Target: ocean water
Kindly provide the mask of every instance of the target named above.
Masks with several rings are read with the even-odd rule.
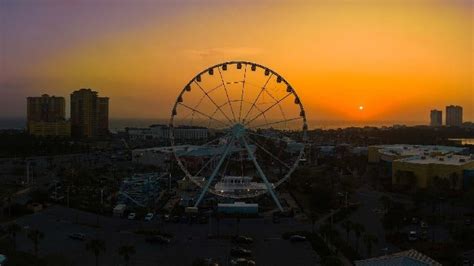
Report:
[[[389,121],[372,121],[368,122],[358,121],[329,120],[309,120],[308,125],[309,129],[331,129],[353,127],[364,127],[366,126],[377,127],[399,125],[405,125],[410,126],[427,124],[423,122],[411,122]],[[111,118],[109,122],[110,130],[114,132],[123,130],[127,127],[147,127],[153,124],[169,124],[169,119],[125,118]],[[0,118],[0,129],[26,129],[26,118]]]

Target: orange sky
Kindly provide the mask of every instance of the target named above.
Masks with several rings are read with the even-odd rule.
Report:
[[[2,50],[2,56],[25,53],[38,60],[4,59],[1,67],[9,71],[0,81],[2,97],[0,111],[8,115],[24,115],[24,97],[44,93],[68,96],[71,91],[81,87],[90,87],[111,98],[111,117],[167,118],[178,92],[195,74],[209,66],[223,61],[240,60],[254,61],[272,68],[286,78],[300,95],[310,120],[390,121],[428,122],[430,108],[444,109],[446,105],[455,104],[464,106],[465,120],[474,120],[473,53],[473,8],[469,1],[403,0],[351,0],[335,1],[262,1],[257,4],[252,1],[230,1],[225,3],[212,1],[179,1],[175,4],[165,1],[137,1],[129,11],[129,5],[104,6],[107,11],[91,23],[64,15],[65,10],[70,10],[72,17],[75,10],[66,5],[28,6],[2,5],[2,12],[27,15],[26,7],[43,22],[42,14],[53,22],[38,25],[18,24],[17,31],[26,26],[31,32],[45,32],[51,35],[51,39],[32,38],[39,43],[15,45],[15,41],[29,41],[28,36],[14,36],[16,32],[3,30],[3,36],[12,37]],[[85,11],[96,8],[92,1],[79,1]],[[53,33],[54,18],[65,23],[59,31]],[[10,61],[15,61],[15,66],[10,68]]]

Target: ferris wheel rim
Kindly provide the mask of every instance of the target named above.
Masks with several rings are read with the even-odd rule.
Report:
[[[287,88],[292,90],[287,95],[293,95],[298,100],[297,104],[301,110],[300,117],[302,121],[302,128],[300,129],[303,133],[303,141],[306,142],[308,125],[304,108],[301,100],[296,91],[286,79],[275,71],[267,67],[260,64],[248,61],[228,61],[222,63],[216,64],[203,70],[197,74],[186,84],[177,97],[172,110],[169,125],[169,135],[174,157],[187,178],[191,180],[197,186],[202,188],[203,184],[196,179],[200,176],[191,174],[185,166],[178,155],[176,148],[175,135],[175,127],[174,123],[177,108],[180,103],[179,100],[188,90],[193,83],[196,83],[201,89],[203,93],[206,93],[199,84],[201,76],[212,71],[217,68],[222,78],[221,69],[224,66],[239,65],[251,66],[251,68],[259,68],[264,70],[266,75],[273,75],[286,84]],[[289,166],[289,169],[283,177],[276,182],[271,183],[274,189],[276,188],[286,181],[296,169],[304,154],[304,144],[299,151],[295,161]],[[213,189],[209,189],[208,191],[215,195],[230,198],[237,199],[255,197],[259,196],[268,192],[267,190],[258,191],[251,195],[239,195],[228,193],[222,193]],[[211,140],[207,143],[211,143],[222,138],[218,137]],[[243,121],[236,122],[234,116],[234,122],[238,123]],[[224,80],[222,82],[225,88]],[[228,103],[230,104],[230,99],[228,99]],[[230,124],[229,128],[233,126]]]

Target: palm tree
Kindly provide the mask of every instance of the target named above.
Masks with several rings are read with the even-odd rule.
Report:
[[[313,209],[311,209],[309,214],[312,225],[312,233],[314,233],[314,230],[315,226],[318,216],[317,211]]]
[[[325,236],[326,241],[331,242],[337,236],[337,232],[333,225],[329,223],[326,223],[322,225],[320,229],[320,233]]]
[[[373,244],[379,243],[378,242],[378,238],[374,235],[367,233],[363,235],[363,240],[366,246],[367,250],[368,257],[370,257],[371,256]]]
[[[134,246],[130,245],[124,245],[120,247],[119,246],[118,252],[120,256],[122,256],[125,262],[125,265],[128,266],[128,265],[130,258],[131,255],[135,254],[136,251]]]
[[[97,266],[99,265],[98,262],[99,255],[104,252],[105,252],[106,248],[105,247],[105,241],[100,239],[91,239],[86,245],[86,250],[91,252],[94,254],[95,258],[95,265]]]
[[[364,226],[362,224],[358,223],[354,223],[352,227],[353,230],[355,234],[356,238],[356,251],[358,252],[359,245],[359,241],[362,234],[365,230]]]
[[[35,257],[38,258],[38,250],[39,242],[44,238],[44,234],[40,231],[36,229],[32,229],[27,233],[27,237],[32,241],[34,245],[34,249]]]
[[[353,223],[349,220],[344,220],[341,224],[342,228],[346,231],[346,240],[348,243],[349,239],[349,235],[353,228]]]
[[[8,235],[13,241],[13,245],[16,250],[16,234],[20,232],[22,228],[18,224],[14,223],[12,223],[8,225],[6,229]]]

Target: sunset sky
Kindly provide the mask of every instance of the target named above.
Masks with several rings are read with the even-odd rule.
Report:
[[[224,1],[194,0],[0,0],[0,117],[25,117],[27,97],[46,93],[65,97],[69,105],[69,94],[78,88],[89,87],[98,90],[101,96],[110,96],[111,118],[167,118],[178,93],[195,74],[211,65],[230,60],[244,60],[257,62],[278,72],[291,83],[300,96],[310,120],[388,121],[428,122],[430,109],[444,109],[446,105],[455,104],[464,106],[464,120],[474,120],[473,45],[474,8],[471,1],[441,0],[355,0],[271,1],[229,0]]]

